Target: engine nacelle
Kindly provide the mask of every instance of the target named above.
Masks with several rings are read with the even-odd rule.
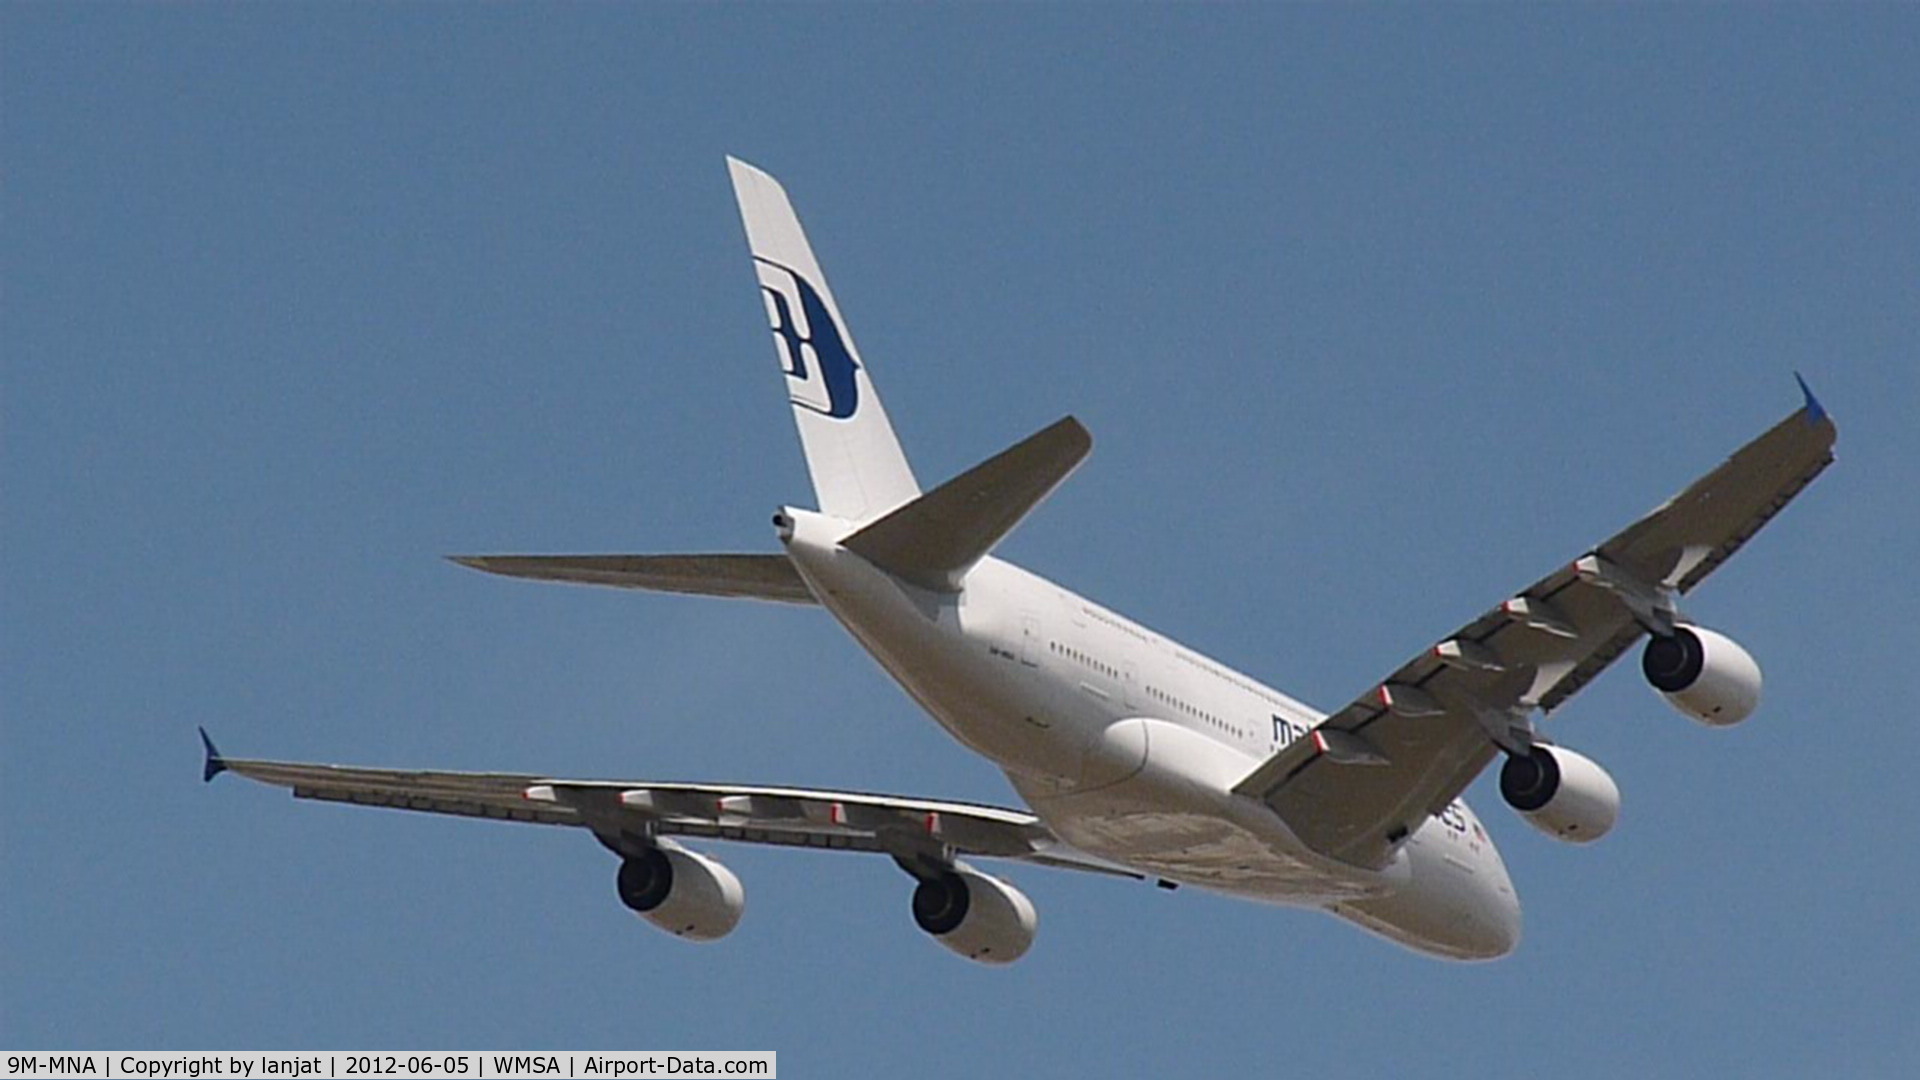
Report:
[[[703,942],[722,938],[737,926],[744,908],[744,891],[739,879],[725,866],[707,856],[683,848],[669,840],[658,840],[643,855],[622,860],[616,882],[622,902],[650,923],[680,938]]]
[[[1762,683],[1760,668],[1748,652],[1726,636],[1698,626],[1678,625],[1672,637],[1651,637],[1643,653],[1642,666],[1647,680],[1679,711],[1704,725],[1729,726],[1748,718],[1758,704]]]
[[[1527,757],[1510,756],[1500,772],[1501,796],[1533,826],[1561,841],[1584,844],[1598,839],[1613,828],[1621,805],[1618,787],[1606,771],[1586,757],[1557,746],[1535,745]]]
[[[916,924],[946,948],[973,961],[989,964],[1008,964],[1023,956],[1034,942],[1037,926],[1037,913],[1029,898],[1010,884],[960,863],[937,879],[922,879],[913,894],[912,909]]]

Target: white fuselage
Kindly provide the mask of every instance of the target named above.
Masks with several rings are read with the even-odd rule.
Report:
[[[989,557],[973,568],[958,594],[935,593],[907,584],[840,546],[847,523],[812,511],[786,509],[782,538],[791,560],[823,605],[954,738],[1002,767],[1021,796],[1060,838],[1082,850],[1160,878],[1250,899],[1320,908],[1416,949],[1455,958],[1489,958],[1511,952],[1520,934],[1519,904],[1501,858],[1470,809],[1458,801],[1425,823],[1385,869],[1371,872],[1310,852],[1263,802],[1231,793],[1234,785],[1294,738],[1304,737],[1323,714],[1022,569]]]

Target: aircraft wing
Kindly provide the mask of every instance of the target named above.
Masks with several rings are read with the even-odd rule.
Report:
[[[1386,865],[1404,838],[1458,796],[1504,747],[1524,747],[1532,738],[1530,714],[1536,707],[1550,712],[1607,667],[1652,627],[1671,628],[1673,596],[1686,593],[1731,556],[1831,462],[1836,427],[1809,391],[1805,405],[1664,504],[1572,563],[1546,576],[1414,658],[1256,769],[1234,791],[1267,803],[1313,850],[1358,866]]]
[[[287,788],[298,798],[538,824],[586,827],[616,852],[654,835],[688,836],[762,844],[890,854],[899,859],[950,862],[956,856],[999,858],[1141,879],[1141,875],[1070,848],[1029,812],[979,804],[820,789],[697,783],[557,779],[531,774],[396,770],[225,758],[201,731],[207,754],[203,777],[208,781],[226,771],[266,784]]]

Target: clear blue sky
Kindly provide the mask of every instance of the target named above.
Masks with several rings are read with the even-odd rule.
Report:
[[[1500,1076],[1894,1075],[1920,1053],[1913,786],[1920,441],[1920,12],[1911,7],[1269,7],[155,6],[0,6],[4,618],[0,620],[0,1042],[16,1047],[771,1047],[788,1075],[1405,1074]],[[883,859],[720,848],[748,885],[748,917],[725,943],[690,947],[640,925],[613,897],[613,861],[586,834],[308,804],[241,781],[199,784],[198,723],[235,755],[614,777],[785,782],[1005,801],[1002,778],[945,737],[820,612],[497,581],[440,561],[453,552],[774,550],[769,511],[810,499],[722,162],[734,152],[786,181],[918,470],[937,481],[1070,411],[1096,434],[1091,462],[1007,543],[1004,554],[1320,706],[1339,705],[1420,648],[1643,512],[1796,406],[1801,369],[1840,422],[1839,464],[1690,601],[1694,614],[1746,642],[1770,677],[1762,712],[1744,728],[1711,733],[1669,712],[1624,664],[1554,717],[1552,733],[1609,765],[1626,795],[1619,830],[1593,849],[1566,849],[1525,829],[1484,782],[1474,792],[1526,900],[1527,940],[1502,963],[1456,967],[1406,953],[1322,916],[1015,867],[1043,914],[1037,948],[1009,971],[968,966],[912,929],[908,880]]]

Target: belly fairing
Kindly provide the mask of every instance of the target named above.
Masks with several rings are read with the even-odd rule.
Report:
[[[1016,786],[1054,832],[1075,847],[1176,882],[1270,902],[1312,904],[1344,897],[1373,896],[1393,887],[1401,872],[1372,873],[1343,866],[1304,851],[1272,814],[1258,804],[1231,794],[1231,787],[1257,764],[1230,748],[1173,722],[1136,717],[1109,725],[1098,745],[1124,763],[1140,760],[1139,766],[1115,782],[1054,791],[1015,780]]]

